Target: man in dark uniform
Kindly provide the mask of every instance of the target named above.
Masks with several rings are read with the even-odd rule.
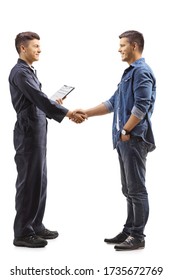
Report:
[[[47,138],[47,117],[56,121],[61,122],[65,116],[79,123],[83,121],[85,117],[83,113],[76,114],[70,111],[58,103],[50,100],[41,90],[41,84],[38,79],[35,71],[32,65],[34,61],[38,61],[41,50],[40,47],[40,38],[38,34],[31,32],[22,32],[17,35],[15,41],[16,50],[19,54],[19,58],[16,65],[12,69],[9,76],[10,91],[13,106],[17,114],[17,120],[15,124],[14,133],[15,160],[18,174],[16,182],[16,215],[14,223],[14,239],[13,243],[15,246],[36,247],[44,247],[48,244],[46,239],[52,239],[58,237],[58,232],[48,230],[43,224],[43,219],[45,210],[47,186],[46,146]]]

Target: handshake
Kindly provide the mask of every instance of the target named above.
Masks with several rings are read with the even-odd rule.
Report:
[[[71,111],[68,112],[67,115],[71,121],[75,122],[76,123],[81,123],[87,119],[88,117],[84,110],[78,109],[77,110]]]
[[[77,109],[73,111],[71,111],[69,110],[66,116],[67,117],[72,121],[76,123],[81,123],[87,119],[88,117],[85,111],[81,109]],[[57,99],[56,102],[61,105],[63,104],[63,99]]]

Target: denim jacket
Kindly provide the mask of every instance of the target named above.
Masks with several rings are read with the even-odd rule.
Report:
[[[155,149],[155,143],[150,119],[153,112],[156,94],[156,81],[153,72],[149,66],[145,62],[145,58],[140,58],[133,63],[125,70],[119,83],[117,89],[112,97],[108,100],[104,102],[109,111],[114,113],[113,119],[112,132],[113,144],[113,148],[116,148],[117,144],[120,139],[121,130],[129,118],[132,113],[134,115],[141,120],[137,126],[131,131],[131,135],[140,137],[147,143],[149,152]]]

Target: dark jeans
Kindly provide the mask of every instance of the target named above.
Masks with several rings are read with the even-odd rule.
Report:
[[[121,175],[122,187],[122,191],[125,196],[127,200],[127,219],[123,231],[135,237],[142,238],[144,237],[144,229],[148,219],[149,211],[148,195],[145,184],[146,168],[146,159],[148,151],[147,148],[147,144],[140,138],[132,137],[130,140],[125,142],[121,141],[118,142],[117,149],[119,157]]]
[[[16,151],[15,158],[16,165],[18,174],[17,173],[16,188],[16,197],[15,201],[16,215],[14,223],[14,233],[15,237],[20,237],[32,234],[43,229],[44,227],[42,223],[45,209],[47,188],[47,176],[46,155],[47,121],[44,113],[36,108],[31,107],[25,110],[21,113],[18,116],[14,131],[14,146]]]

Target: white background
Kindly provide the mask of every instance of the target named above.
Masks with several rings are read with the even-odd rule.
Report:
[[[158,279],[171,280],[172,226],[172,145],[171,141],[172,129],[171,123],[172,97],[172,16],[171,1],[103,0],[59,0],[39,1],[7,0],[0,3],[1,42],[0,47],[1,59],[0,76],[1,80],[0,125],[0,151],[1,179],[0,214],[1,228],[0,232],[1,250],[1,269],[0,273],[2,279],[90,279],[128,279],[130,276],[104,276],[104,266],[153,266],[161,266],[165,269],[161,276],[141,276],[142,279]],[[19,248],[13,247],[13,222],[15,214],[14,206],[16,171],[14,162],[13,131],[16,116],[11,104],[8,82],[8,77],[10,70],[16,62],[18,58],[14,45],[15,36],[20,32],[27,31],[34,31],[40,35],[42,52],[40,56],[40,61],[34,64],[45,93],[50,96],[65,83],[77,87],[64,102],[64,106],[70,109],[93,107],[110,98],[114,92],[124,70],[128,65],[122,62],[118,52],[119,42],[119,34],[130,29],[134,29],[143,32],[145,40],[145,49],[143,55],[153,70],[157,79],[157,99],[154,113],[152,120],[156,141],[157,149],[148,156],[147,167],[147,185],[150,202],[150,215],[146,230],[146,248],[142,250],[126,252],[118,252],[103,242],[105,237],[111,238],[121,231],[126,218],[126,202],[121,193],[121,187],[117,154],[113,149],[111,136],[112,114],[100,117],[91,118],[81,125],[77,125],[71,122],[66,118],[59,124],[53,120],[49,120],[48,142],[48,193],[47,204],[44,222],[47,227],[53,230],[58,230],[60,235],[58,239],[50,241],[47,247],[40,249]],[[31,267],[38,268],[64,268],[66,264],[70,269],[81,268],[93,268],[97,273],[93,276],[10,276],[10,269]],[[140,279],[140,276],[131,276],[130,279]]]

